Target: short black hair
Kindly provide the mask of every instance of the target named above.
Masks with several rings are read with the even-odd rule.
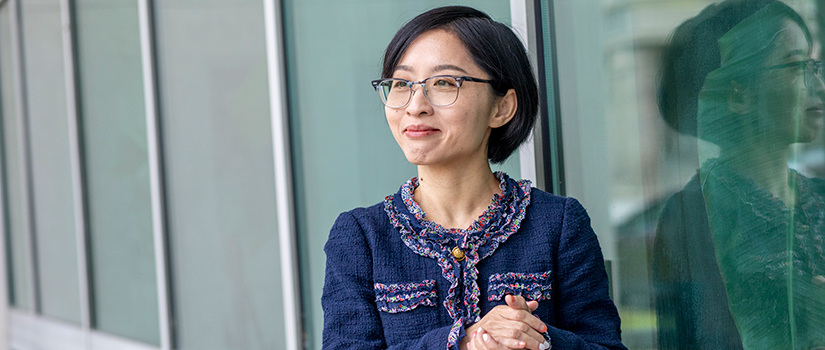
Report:
[[[697,136],[698,97],[707,75],[721,66],[721,55],[717,40],[743,20],[752,15],[765,6],[777,0],[736,0],[709,5],[696,16],[679,25],[674,31],[664,53],[660,72],[657,97],[660,113],[667,123],[680,133]]]
[[[401,58],[413,41],[427,31],[441,29],[455,34],[465,46],[476,64],[489,75],[492,87],[497,95],[502,96],[510,89],[515,89],[517,100],[517,109],[514,117],[507,124],[492,130],[488,143],[488,159],[494,163],[502,163],[528,138],[535,122],[538,109],[538,87],[528,58],[521,42],[509,27],[493,20],[483,12],[466,6],[448,6],[433,9],[418,15],[400,28],[386,48],[383,64],[382,78],[391,78]]]
[[[697,118],[699,97],[708,75],[721,67],[721,54],[718,40],[744,20],[771,4],[778,4],[783,7],[788,6],[776,0],[726,0],[719,3],[712,4],[703,9],[699,14],[679,25],[672,34],[668,45],[664,50],[658,78],[659,82],[656,93],[659,110],[665,121],[677,131],[683,134],[698,136],[698,125]],[[791,9],[787,8],[787,18],[799,24],[810,41],[810,35],[803,19]],[[715,136],[708,134],[700,137],[719,144]]]

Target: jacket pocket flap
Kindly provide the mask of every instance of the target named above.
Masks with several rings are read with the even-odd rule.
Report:
[[[379,310],[390,313],[398,313],[412,310],[421,305],[430,306],[436,306],[437,298],[437,294],[435,280],[426,280],[420,283],[411,283],[387,284],[375,283],[374,288],[376,299],[376,303]]]
[[[552,294],[552,278],[551,271],[539,273],[510,273],[494,274],[489,278],[488,293],[488,297],[489,301],[495,301],[502,300],[506,294],[519,295],[528,300],[534,300],[538,301],[550,299]]]

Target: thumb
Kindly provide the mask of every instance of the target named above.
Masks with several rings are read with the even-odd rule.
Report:
[[[517,309],[521,309],[530,312],[536,308],[531,309],[525,299],[521,296],[515,295],[517,296],[510,295],[505,296],[505,301],[510,308]]]

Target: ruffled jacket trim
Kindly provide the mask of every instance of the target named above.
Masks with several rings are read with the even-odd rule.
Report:
[[[461,330],[465,326],[478,322],[481,318],[479,304],[480,291],[477,283],[478,273],[477,264],[483,259],[489,256],[504,242],[519,229],[530,201],[531,184],[529,180],[515,181],[502,172],[496,172],[495,176],[499,179],[501,194],[495,194],[487,210],[467,229],[447,229],[438,224],[426,219],[426,215],[413,199],[413,193],[418,184],[418,180],[415,176],[401,186],[400,197],[392,194],[384,199],[384,208],[393,226],[399,230],[403,242],[415,253],[435,260],[441,268],[443,277],[451,284],[443,304],[454,322],[448,337],[447,347],[451,348],[458,343]],[[415,296],[397,301],[396,308],[413,308],[423,302],[432,302],[432,299],[421,300]],[[502,276],[504,284],[500,284],[491,292],[503,295],[511,288],[516,288],[506,282],[507,276]],[[464,259],[457,259],[451,254],[454,248],[462,249],[464,255]],[[463,290],[464,300],[458,300],[457,293],[459,286],[459,280],[463,281]],[[539,290],[530,292],[549,296],[549,291]]]

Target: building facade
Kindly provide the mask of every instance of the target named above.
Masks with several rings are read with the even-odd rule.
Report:
[[[398,27],[422,11],[443,5],[445,1],[328,0],[0,0],[0,220],[3,236],[0,296],[9,302],[0,305],[0,349],[160,349],[320,349],[322,314],[320,301],[325,259],[322,246],[339,212],[376,203],[415,174],[387,130],[382,106],[368,82],[379,76],[383,50]],[[654,235],[664,200],[687,184],[708,154],[703,140],[673,132],[658,114],[655,94],[660,57],[674,28],[713,0],[471,0],[447,2],[473,6],[512,26],[524,42],[540,79],[542,111],[531,141],[498,168],[515,177],[531,179],[537,188],[579,199],[587,209],[606,258],[614,299],[622,316],[624,344],[633,349],[657,349],[657,327],[650,268]],[[825,142],[821,137],[794,148],[790,166],[811,177],[823,177]],[[817,39],[823,8],[820,0],[786,1],[803,16]],[[822,48],[816,39],[815,57]]]

